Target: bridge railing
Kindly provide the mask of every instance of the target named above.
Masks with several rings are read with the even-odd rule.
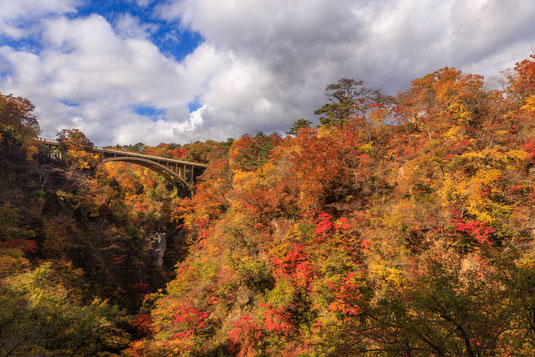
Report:
[[[128,156],[133,156],[137,157],[148,158],[155,160],[165,161],[175,163],[195,166],[202,167],[206,167],[209,165],[192,162],[180,160],[164,157],[144,154],[126,151],[114,149],[95,147],[97,151],[107,152],[120,154]]]
[[[39,142],[45,143],[53,145],[59,145],[59,144],[56,140],[40,137],[38,137],[37,140]]]
[[[105,152],[137,157],[148,158],[154,160],[170,162],[174,163],[194,166],[206,168],[209,165],[192,162],[180,160],[164,157],[144,154],[115,149],[104,148],[97,146],[93,146],[93,150],[96,151]],[[55,140],[41,137],[38,137],[37,141],[50,145],[59,146],[59,142]]]

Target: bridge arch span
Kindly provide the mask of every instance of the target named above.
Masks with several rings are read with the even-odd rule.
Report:
[[[200,172],[208,167],[208,165],[199,163],[139,153],[120,150],[93,146],[85,151],[98,154],[101,163],[114,162],[127,162],[143,166],[151,170],[164,177],[178,188],[184,186],[192,192],[195,187],[194,183]],[[46,147],[52,148],[51,153],[56,151],[61,152],[60,147],[60,143],[54,140],[43,138],[38,138],[37,142]]]
[[[189,189],[193,189],[193,185],[189,183],[178,174],[169,168],[157,162],[146,159],[140,157],[124,156],[118,156],[116,157],[108,157],[103,159],[102,163],[104,164],[110,162],[125,162],[139,165],[147,168],[157,173],[165,178],[177,187],[184,186]]]

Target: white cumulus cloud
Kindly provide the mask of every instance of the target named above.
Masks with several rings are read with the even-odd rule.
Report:
[[[212,48],[205,44],[201,45],[181,62],[164,56],[156,46],[139,33],[137,37],[124,37],[124,32],[116,31],[108,21],[99,15],[93,15],[86,18],[70,19],[61,17],[46,21],[43,26],[42,37],[45,48],[38,54],[16,50],[7,46],[0,47],[0,62],[6,63],[4,71],[9,73],[0,83],[0,91],[28,97],[36,106],[45,135],[51,135],[63,127],[78,127],[97,143],[123,143],[143,141],[154,144],[164,141],[188,141],[193,129],[202,125],[202,119],[197,120],[185,109],[190,102],[203,93],[211,73],[224,66],[224,62]],[[139,114],[135,110],[141,107],[164,112],[158,117]]]
[[[76,12],[76,6],[80,4],[82,0],[0,0],[0,35],[4,35],[16,39],[26,36],[30,33],[32,22],[46,16],[61,14],[72,12]]]
[[[531,24],[535,11],[535,2],[528,0],[503,1],[495,0],[399,0],[389,0],[374,2],[363,0],[342,0],[335,2],[324,0],[269,1],[237,0],[230,2],[222,0],[179,0],[168,2],[158,8],[160,17],[170,20],[177,20],[183,28],[199,32],[218,53],[231,53],[232,65],[220,71],[212,80],[202,98],[207,107],[202,117],[216,128],[218,124],[235,134],[233,127],[251,132],[256,129],[269,131],[285,129],[295,120],[302,116],[312,118],[313,111],[325,102],[323,88],[343,77],[364,79],[369,86],[394,94],[408,85],[410,80],[445,66],[454,66],[467,71],[492,76],[532,53],[535,42],[535,27]]]
[[[38,108],[42,125],[47,133],[66,126],[79,126],[97,143],[130,143],[141,141],[152,144],[164,141],[182,142],[200,139],[219,139],[257,131],[286,131],[299,117],[313,118],[313,111],[325,103],[324,87],[344,77],[363,79],[369,87],[378,88],[392,94],[405,88],[411,80],[445,66],[453,66],[469,72],[492,76],[530,55],[535,47],[535,2],[528,0],[388,0],[380,1],[358,0],[268,0],[170,0],[156,5],[153,16],[177,25],[175,30],[197,32],[204,41],[183,59],[168,58],[150,39],[159,29],[145,19],[128,14],[121,14],[113,24],[97,14],[85,18],[65,17],[62,13],[76,11],[74,1],[49,0],[51,6],[30,16],[44,16],[32,36],[39,36],[43,49],[36,53],[3,45],[0,50],[0,91],[28,97]],[[15,36],[24,36],[28,30],[17,16],[0,15],[0,23]],[[188,104],[194,102],[200,108],[189,114]],[[147,5],[153,1],[137,0],[138,5]],[[156,114],[147,116],[142,110],[154,110]]]

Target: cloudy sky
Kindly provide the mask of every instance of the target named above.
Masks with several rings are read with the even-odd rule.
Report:
[[[535,50],[535,0],[170,0],[166,1],[144,0],[0,0],[0,93],[27,97],[35,104],[44,136],[53,137],[59,129],[78,127],[97,144],[159,143],[166,142],[184,143],[204,139],[224,140],[245,133],[286,131],[296,119],[303,117],[314,120],[313,111],[326,102],[324,87],[343,77],[365,80],[367,86],[393,94],[407,87],[411,80],[445,66],[454,66],[467,72],[481,74],[489,78],[529,56]]]

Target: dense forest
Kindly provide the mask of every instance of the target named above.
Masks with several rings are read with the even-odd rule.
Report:
[[[503,73],[501,79],[489,85],[482,77],[446,67],[415,80],[394,98],[365,87],[363,82],[346,78],[327,86],[328,103],[316,111],[321,124],[315,129],[307,119],[298,119],[285,136],[259,133],[224,142],[205,141],[185,145],[163,144],[153,147],[139,143],[120,149],[209,164],[193,192],[176,187],[148,169],[123,163],[102,164],[88,149],[93,144],[77,129],[58,132],[59,153],[38,144],[39,125],[29,100],[8,95],[0,95],[0,356],[452,356],[535,356],[535,54]]]

